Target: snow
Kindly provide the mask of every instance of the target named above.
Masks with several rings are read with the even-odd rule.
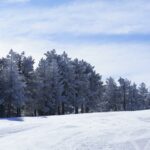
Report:
[[[146,111],[126,112],[97,113],[74,115],[58,116],[38,117],[12,118],[10,119],[0,119],[0,150],[149,150],[150,146],[150,110]]]

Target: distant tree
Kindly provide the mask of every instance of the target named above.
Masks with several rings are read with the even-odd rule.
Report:
[[[1,58],[3,59],[0,59],[0,117],[5,117],[5,97],[6,85],[4,79],[5,76],[4,71],[5,68],[7,63],[5,58]]]
[[[146,107],[146,99],[148,94],[148,90],[145,83],[141,83],[138,89],[139,93],[138,104],[139,109],[146,109],[147,105]]]
[[[35,115],[36,117],[37,113],[37,104],[36,100],[37,92],[36,90],[38,85],[37,86],[36,74],[35,76],[34,65],[34,61],[32,57],[30,56],[28,57],[24,56],[23,60],[22,58],[21,68],[21,72],[23,73],[21,73],[24,77],[24,78],[26,85],[25,92],[27,99],[25,103],[25,113],[27,113],[29,115]]]
[[[135,83],[129,87],[129,100],[128,104],[129,106],[129,110],[136,110],[138,107],[137,100],[138,102],[139,95],[137,87],[137,86]]]
[[[77,59],[76,58],[73,62],[74,70],[75,82],[74,80],[75,90],[74,103],[73,107],[74,106],[75,113],[77,114],[79,113],[79,109],[82,104],[83,106],[83,104],[85,100],[85,89],[89,88],[88,87],[88,82],[87,78],[85,78],[84,70],[86,69],[84,67],[82,61],[80,61]]]
[[[127,79],[120,78],[119,81],[118,79],[120,86],[119,84],[119,89],[122,102],[123,110],[125,110],[125,112],[128,108],[128,105],[127,105],[129,101],[129,89],[131,82]]]
[[[40,108],[41,106],[44,107],[39,110],[45,114],[60,114],[60,107],[62,91],[62,85],[60,81],[60,77],[59,70],[58,61],[57,59],[58,57],[54,50],[50,52],[45,53],[46,59],[42,59],[39,64],[39,68],[38,66],[36,73],[37,71],[38,78],[40,85],[39,91],[40,97],[39,104]]]
[[[25,115],[35,116],[42,115],[57,115],[75,113],[82,113],[104,111],[137,110],[146,109],[150,109],[150,93],[147,88],[145,83],[142,83],[138,86],[127,79],[121,78],[118,81],[118,85],[112,77],[108,78],[105,85],[103,85],[102,76],[97,73],[92,65],[83,60],[76,59],[72,60],[64,51],[61,55],[57,54],[55,50],[47,51],[44,56],[40,61],[37,67],[34,70],[34,61],[32,56],[26,56],[25,53],[26,52],[18,53],[11,50],[6,58],[1,58],[0,61],[0,117],[9,117]]]
[[[75,94],[75,83],[74,85],[75,79],[74,66],[73,66],[70,58],[68,58],[67,54],[64,52],[60,57],[60,59],[58,61],[59,71],[61,87],[62,87],[61,96],[61,114],[70,113],[74,112],[73,111],[73,102]]]
[[[6,96],[5,99],[5,103],[7,107],[7,116],[10,117],[12,116],[12,113],[14,113],[18,116],[22,115],[21,114],[21,109],[25,101],[25,88],[26,86],[24,82],[23,78],[19,73],[18,66],[17,68],[17,63],[15,58],[15,54],[12,50],[9,53],[8,57],[7,55],[7,66],[4,70],[5,78],[4,78],[7,90],[5,92]],[[12,111],[15,109],[16,109],[16,113]]]
[[[94,111],[99,111],[99,104],[101,103],[102,99],[102,97],[104,89],[103,85],[102,78],[100,75],[95,72],[94,67],[89,64],[85,62],[86,70],[85,72],[87,80],[88,80],[88,86],[86,90],[86,94],[85,101],[86,101],[85,106],[85,112]]]
[[[50,82],[50,79],[48,75],[49,73],[47,69],[47,64],[45,60],[46,59],[41,59],[38,66],[36,70],[37,82],[37,107],[38,113],[39,115],[43,115],[48,114],[49,110],[48,101],[50,98],[50,92],[52,91],[49,91],[49,86],[48,82]]]
[[[109,77],[106,81],[105,92],[105,97],[104,98],[105,100],[108,104],[108,110],[117,111],[118,109],[117,104],[118,106],[118,89],[117,85],[115,81],[111,76],[110,79]]]

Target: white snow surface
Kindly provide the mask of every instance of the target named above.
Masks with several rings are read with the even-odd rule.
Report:
[[[97,113],[74,115],[59,116],[37,117],[13,118],[9,119],[0,119],[0,150],[150,150],[150,109],[145,111],[127,112],[117,112],[101,113]]]

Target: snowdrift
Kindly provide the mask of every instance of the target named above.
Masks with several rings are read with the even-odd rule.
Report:
[[[94,113],[90,114],[72,115],[60,116],[38,117],[13,118],[9,119],[0,119],[0,150],[150,150],[150,110],[145,111],[127,112]]]

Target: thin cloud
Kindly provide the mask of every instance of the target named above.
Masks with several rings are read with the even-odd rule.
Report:
[[[33,6],[29,4],[24,6],[16,6],[3,8],[0,12],[0,56],[4,56],[12,48],[19,52],[25,50],[29,55],[33,55],[37,62],[41,57],[45,51],[53,49],[53,48],[58,49],[59,53],[65,50],[73,58],[77,57],[81,59],[84,59],[94,65],[97,71],[105,77],[112,76],[117,78],[121,76],[129,78],[136,82],[146,81],[150,86],[150,82],[148,79],[150,73],[146,65],[150,63],[150,51],[149,53],[150,45],[148,42],[144,42],[146,37],[149,42],[150,32],[150,12],[150,3],[146,0],[121,0],[123,1],[117,0],[112,1],[110,0],[93,0],[81,1],[78,0],[67,3],[63,3],[52,8],[50,4],[40,6],[40,5]],[[96,41],[105,38],[103,43]],[[134,42],[131,40],[135,36]],[[122,40],[118,40],[121,36]],[[117,39],[113,38],[117,36]],[[77,42],[76,39],[80,39]],[[20,0],[15,0],[19,2]]]
[[[150,19],[149,21],[150,16],[149,11],[150,11],[150,7],[149,3],[145,0],[141,1],[140,0],[134,1],[116,1],[113,3],[107,0],[102,0],[98,1],[86,1],[88,2],[82,1],[74,1],[71,3],[61,5],[53,8],[49,7],[44,7],[38,6],[36,7],[30,6],[23,8],[10,9],[5,9],[4,12],[2,11],[3,16],[1,15],[2,19],[0,27],[4,24],[6,32],[9,28],[13,32],[8,32],[11,34],[21,34],[28,33],[30,37],[33,35],[37,36],[37,35],[49,33],[50,34],[56,34],[69,33],[73,35],[101,34],[133,34],[137,33],[144,34],[150,33]],[[10,2],[15,2],[15,0],[7,0]],[[21,2],[28,0],[16,0]],[[7,20],[9,16],[9,21]]]
[[[29,0],[0,0],[0,3],[4,3],[8,4],[15,3],[23,3],[31,1]]]

